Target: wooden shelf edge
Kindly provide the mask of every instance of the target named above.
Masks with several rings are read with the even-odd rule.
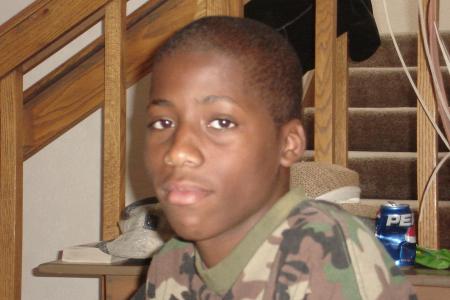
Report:
[[[415,286],[426,286],[437,287],[450,288],[450,270],[436,270],[418,267],[404,270],[403,271],[408,280]]]
[[[145,275],[147,271],[149,263],[128,262],[119,264],[102,264],[80,263],[68,263],[60,260],[48,262],[39,265],[33,271],[34,276],[46,276],[69,277],[99,277],[107,275],[134,276],[138,276]]]

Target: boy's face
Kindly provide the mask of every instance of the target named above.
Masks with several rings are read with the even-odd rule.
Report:
[[[165,58],[156,65],[153,71],[150,98],[148,109],[149,126],[146,141],[146,161],[156,193],[170,223],[179,236],[185,239],[197,242],[206,241],[225,241],[241,238],[288,188],[288,166],[282,161],[285,152],[286,130],[276,127],[266,106],[251,90],[244,85],[244,74],[238,62],[224,55],[213,52],[189,52],[174,54]]]

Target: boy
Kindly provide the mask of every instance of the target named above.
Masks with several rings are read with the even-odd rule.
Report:
[[[283,38],[268,27],[252,20],[227,17],[210,17],[196,21],[175,34],[155,55],[148,112],[149,123],[146,141],[146,161],[158,199],[177,237],[169,241],[153,259],[149,271],[146,292],[148,299],[386,299],[404,299],[412,295],[411,288],[378,243],[359,221],[332,205],[317,201],[306,201],[302,189],[289,191],[289,167],[301,158],[305,147],[305,136],[299,117],[299,109],[301,96],[301,67],[295,52]]]

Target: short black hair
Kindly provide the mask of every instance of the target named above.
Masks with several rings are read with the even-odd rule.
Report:
[[[237,59],[242,65],[247,73],[245,84],[250,88],[256,89],[268,108],[276,124],[281,125],[295,118],[300,119],[300,107],[302,96],[302,71],[299,59],[294,49],[284,37],[265,24],[249,19],[224,16],[213,16],[199,19],[189,24],[177,32],[166,42],[160,47],[153,58],[153,65],[158,64],[163,58],[179,52],[204,51],[217,51]]]

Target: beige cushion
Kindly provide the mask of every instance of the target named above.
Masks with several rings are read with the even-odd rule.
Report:
[[[300,185],[304,188],[307,197],[315,199],[321,199],[329,201],[343,203],[358,202],[360,196],[359,177],[358,173],[345,167],[338,165],[319,162],[300,162],[295,164],[291,168],[290,183],[290,187],[293,188]]]

